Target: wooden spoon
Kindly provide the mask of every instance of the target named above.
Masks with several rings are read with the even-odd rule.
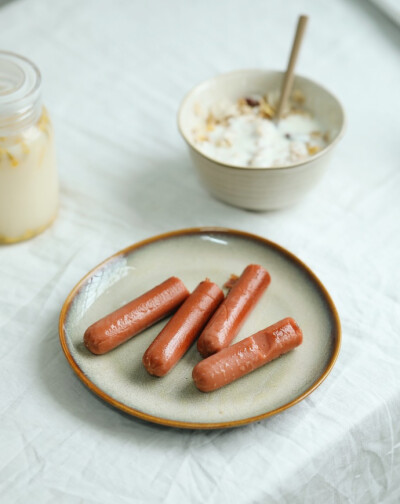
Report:
[[[291,51],[289,60],[281,89],[281,93],[277,110],[274,120],[277,124],[282,116],[282,115],[286,108],[287,102],[291,92],[293,83],[294,74],[294,70],[300,48],[309,16],[301,15],[298,20],[297,28]]]

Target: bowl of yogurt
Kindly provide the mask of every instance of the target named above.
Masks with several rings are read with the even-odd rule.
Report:
[[[327,167],[335,147],[344,133],[345,123],[345,113],[338,99],[330,92],[310,79],[295,75],[292,95],[279,123],[275,117],[284,72],[260,70],[240,70],[215,77],[200,84],[190,91],[181,104],[178,114],[178,127],[188,146],[191,158],[203,185],[215,197],[229,204],[251,210],[274,210],[295,204],[315,186]]]

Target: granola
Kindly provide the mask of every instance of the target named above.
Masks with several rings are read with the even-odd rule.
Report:
[[[252,95],[240,98],[235,102],[219,102],[205,111],[199,103],[195,104],[195,114],[198,119],[198,123],[192,132],[195,145],[204,154],[219,161],[238,166],[255,167],[264,167],[283,166],[302,161],[320,152],[329,142],[328,132],[324,131],[320,123],[305,106],[306,101],[305,97],[301,91],[295,89],[289,104],[289,109],[278,124],[274,122],[279,95],[278,91],[264,95]]]

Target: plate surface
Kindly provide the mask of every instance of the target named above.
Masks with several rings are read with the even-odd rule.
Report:
[[[189,428],[217,428],[238,426],[275,414],[295,404],[312,392],[330,372],[338,355],[340,343],[340,322],[334,305],[327,291],[307,266],[285,249],[263,238],[239,231],[217,228],[196,228],[167,233],[136,244],[119,252],[89,272],[72,290],[62,308],[59,327],[61,344],[68,361],[81,380],[105,401],[126,412],[143,419],[170,426]],[[143,353],[167,321],[160,322],[109,353],[101,356],[92,355],[83,345],[83,335],[86,328],[104,315],[111,312],[170,276],[179,276],[190,291],[207,276],[221,287],[232,273],[239,275],[249,263],[256,263],[265,267],[271,274],[271,284],[242,328],[235,342],[285,317],[292,316],[303,330],[304,340],[300,347],[233,383],[212,393],[201,393],[195,387],[191,377],[192,368],[201,358],[194,345],[172,371],[163,378],[151,377],[141,363]]]

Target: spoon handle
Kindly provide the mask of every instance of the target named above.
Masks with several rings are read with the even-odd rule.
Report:
[[[305,30],[309,16],[301,15],[298,20],[296,32],[292,47],[288,64],[281,89],[281,93],[276,115],[275,116],[275,122],[279,121],[286,107],[287,102],[290,95],[293,83],[294,74],[294,70]]]

